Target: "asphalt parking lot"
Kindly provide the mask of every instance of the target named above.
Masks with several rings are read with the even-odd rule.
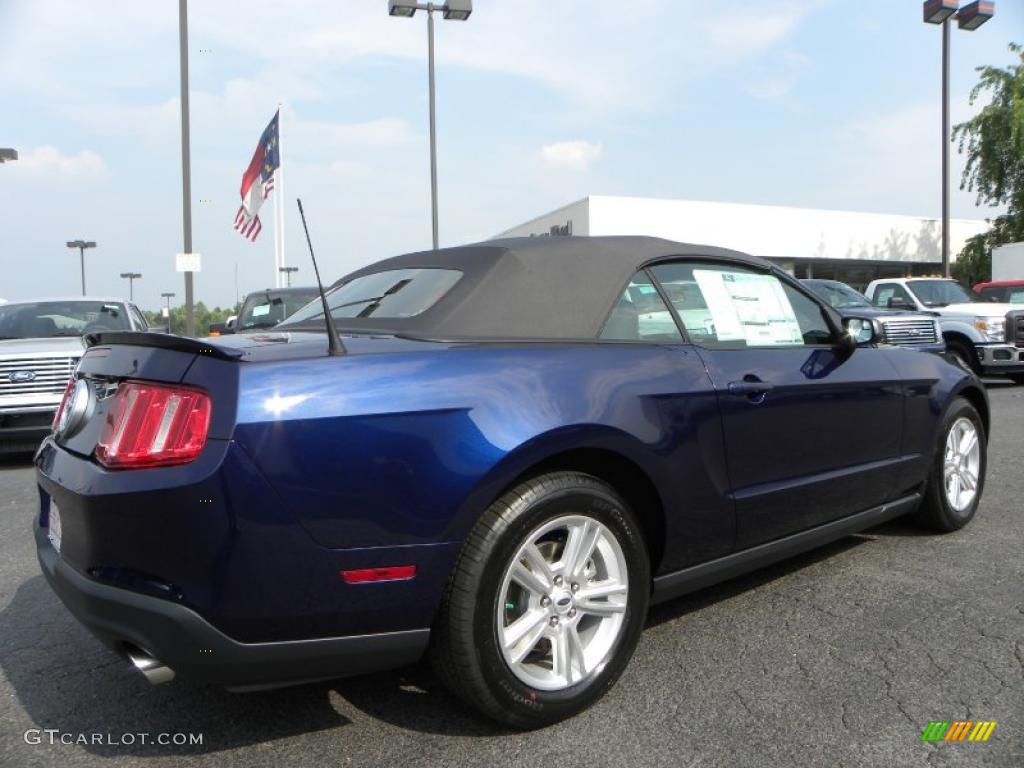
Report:
[[[899,522],[839,541],[830,547],[654,609],[630,668],[601,703],[573,720],[533,734],[497,730],[444,692],[425,668],[257,694],[237,694],[181,681],[155,688],[106,650],[72,619],[39,574],[29,527],[38,501],[28,458],[0,461],[0,766],[252,765],[471,765],[876,766],[1024,766],[1024,388],[991,384],[994,429],[990,445],[988,481],[979,515],[966,530],[938,538]],[[202,745],[102,743],[77,744],[25,743],[28,729],[56,729],[72,738],[94,734],[116,742],[123,734],[202,733]],[[987,743],[922,743],[919,736],[930,720],[996,720],[998,724]]]

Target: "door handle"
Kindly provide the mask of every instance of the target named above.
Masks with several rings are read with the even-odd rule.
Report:
[[[758,380],[752,380],[746,379],[742,381],[728,382],[728,390],[730,394],[747,396],[753,400],[759,401],[764,399],[764,396],[774,387],[771,383]]]

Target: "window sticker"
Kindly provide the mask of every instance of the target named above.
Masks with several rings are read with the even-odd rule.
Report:
[[[771,275],[695,269],[693,273],[711,313],[718,341],[744,341],[751,346],[798,345],[803,343],[803,336],[794,311],[778,279]]]
[[[252,316],[258,317],[270,314],[271,304],[262,304],[264,305],[255,306],[252,311]]]

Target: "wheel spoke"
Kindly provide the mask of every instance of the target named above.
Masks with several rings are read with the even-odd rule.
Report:
[[[588,519],[582,525],[571,528],[562,559],[562,570],[567,578],[575,578],[590,558],[597,543],[600,532],[600,528]]]
[[[959,507],[959,501],[961,486],[960,477],[958,473],[953,473],[950,478],[950,486],[949,496],[951,504],[956,507]]]
[[[625,594],[627,591],[627,585],[612,579],[588,584],[576,594],[577,601],[608,597]]]
[[[626,607],[624,603],[619,603],[600,600],[578,600],[575,604],[578,611],[596,616],[609,616],[624,612]]]
[[[571,669],[574,659],[579,672],[578,679],[585,678],[588,673],[583,647],[575,623],[566,627],[565,631],[568,641],[568,647]]]
[[[535,573],[544,584],[544,591],[549,590],[553,580],[550,564],[548,562],[535,544],[532,543],[525,547],[523,554],[529,565],[531,570]]]
[[[511,662],[514,664],[519,664],[534,650],[539,640],[543,637],[546,627],[546,623],[542,623],[533,629],[521,643],[518,648],[510,651]]]
[[[961,455],[966,456],[970,454],[973,449],[978,445],[978,437],[976,432],[972,430],[970,431],[965,430],[965,431],[960,443],[960,451]]]
[[[545,626],[547,619],[547,612],[538,608],[528,611],[516,619],[510,624],[503,628],[503,642],[506,648],[513,648],[537,626]]]
[[[572,663],[568,633],[564,629],[561,631],[555,631],[552,639],[553,655],[552,664],[555,675],[564,680],[567,685],[572,685]]]
[[[960,472],[959,477],[964,489],[968,491],[974,491],[977,485],[977,478],[969,468],[966,467]]]
[[[546,594],[549,590],[548,584],[539,576],[520,562],[517,562],[512,566],[511,578],[536,595],[540,596]]]

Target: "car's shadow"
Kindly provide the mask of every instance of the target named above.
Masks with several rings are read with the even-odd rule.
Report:
[[[0,667],[32,723],[39,729],[56,729],[69,735],[143,733],[203,733],[203,744],[81,744],[87,751],[100,755],[185,755],[215,752],[345,726],[364,715],[404,729],[427,733],[463,736],[492,736],[504,732],[447,692],[425,663],[394,672],[256,693],[235,694],[220,688],[181,680],[162,686],[151,686],[121,659],[112,654],[75,621],[39,575],[23,583],[0,614]],[[823,548],[653,608],[647,626],[663,624],[791,574],[865,543],[868,537],[850,536]]]

